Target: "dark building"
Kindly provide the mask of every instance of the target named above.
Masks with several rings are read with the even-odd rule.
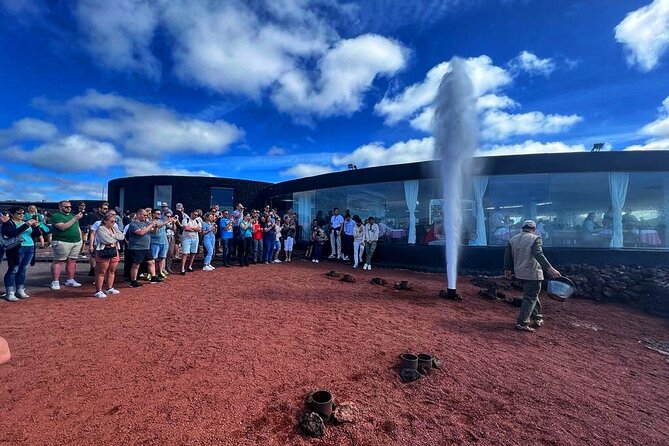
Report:
[[[207,211],[213,204],[220,204],[222,208],[232,208],[233,204],[241,202],[246,206],[261,205],[256,202],[260,198],[260,192],[272,183],[235,179],[192,176],[138,176],[111,180],[108,185],[108,195],[111,204],[133,212],[141,207],[153,206],[160,207],[160,202],[167,202],[173,210],[176,203],[183,203],[188,211],[199,208]]]
[[[503,250],[511,236],[519,231],[523,219],[536,220],[548,254],[556,263],[669,265],[669,151],[549,154],[474,158],[472,162],[473,177],[463,188],[462,210],[464,218],[461,267],[475,269],[499,269]],[[159,201],[182,202],[190,209],[196,207],[207,208],[213,201],[225,204],[222,199],[214,198],[217,188],[226,189],[232,196],[230,203],[239,201],[256,208],[267,202],[282,210],[292,208],[298,213],[300,227],[309,227],[313,218],[323,225],[328,223],[330,210],[335,206],[364,218],[374,215],[384,234],[377,250],[379,261],[397,265],[409,265],[416,268],[434,268],[444,266],[444,235],[442,215],[443,188],[439,173],[439,162],[433,161],[344,171],[272,184],[249,181],[198,177],[134,177],[114,180],[109,183],[109,198],[113,205],[123,201],[124,208],[135,208]],[[304,240],[306,231],[297,235]]]

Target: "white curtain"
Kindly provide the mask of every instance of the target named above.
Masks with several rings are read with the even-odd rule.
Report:
[[[314,217],[312,211],[314,207],[315,195],[315,191],[307,191],[305,192],[298,192],[294,194],[294,202],[297,203],[297,207],[296,211],[298,214],[298,225],[302,227],[302,239],[305,239],[310,233],[311,222]]]
[[[415,212],[418,199],[419,181],[417,180],[406,180],[404,183],[405,198],[409,214],[409,220],[408,243],[411,244],[416,244],[416,219]]]
[[[609,182],[612,208],[613,232],[610,247],[618,248],[623,246],[623,236],[622,215],[622,211],[625,203],[629,179],[629,173],[623,172],[611,172],[609,175]]]
[[[473,241],[473,245],[479,246],[483,246],[487,245],[487,238],[483,202],[483,198],[487,189],[489,178],[488,176],[475,176],[472,181],[473,185],[474,196],[476,207],[475,211],[476,213],[476,230],[477,238]]]

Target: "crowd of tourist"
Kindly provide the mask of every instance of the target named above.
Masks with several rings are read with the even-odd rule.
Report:
[[[64,200],[59,203],[59,210],[50,215],[40,214],[36,206],[14,207],[1,214],[0,261],[7,258],[7,271],[4,277],[5,299],[12,302],[29,297],[25,285],[27,272],[34,263],[38,249],[50,246],[53,254],[51,290],[61,290],[61,274],[65,272],[65,287],[81,287],[75,278],[78,259],[84,256],[89,258],[89,276],[94,277],[95,297],[102,298],[121,292],[116,288],[116,271],[123,253],[124,257],[123,279],[132,287],[142,287],[141,280],[160,284],[171,274],[185,275],[192,272],[196,256],[203,254],[202,271],[213,271],[216,260],[220,267],[230,268],[236,262],[240,267],[293,261],[293,252],[298,230],[308,245],[303,259],[319,263],[329,240],[330,259],[353,263],[353,268],[372,269],[372,259],[379,237],[379,226],[371,216],[365,222],[357,215],[340,215],[338,207],[332,210],[329,223],[321,224],[315,218],[309,229],[298,225],[298,216],[291,208],[282,216],[267,204],[262,210],[248,210],[240,203],[231,211],[214,204],[206,213],[199,209],[188,212],[181,203],[177,203],[173,212],[164,201],[160,208],[142,208],[133,213],[122,213],[119,208],[112,209],[108,203],[102,203],[94,212],[88,212],[83,201],[73,210],[71,201]]]

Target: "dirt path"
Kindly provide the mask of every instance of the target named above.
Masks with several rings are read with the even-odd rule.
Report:
[[[58,294],[48,292],[15,305],[0,301],[0,334],[9,341],[14,358],[0,369],[0,444],[95,444],[350,445],[485,444],[620,445],[669,445],[669,365],[662,356],[639,345],[641,338],[669,340],[668,322],[622,308],[575,300],[565,303],[545,302],[546,326],[533,335],[512,330],[517,309],[500,302],[485,301],[476,296],[477,288],[460,283],[467,300],[461,304],[435,298],[444,281],[441,276],[393,270],[355,271],[358,282],[351,285],[323,275],[332,267],[350,273],[350,267],[296,263],[224,269],[171,277],[162,285],[146,285],[140,289],[121,288],[122,294],[103,300],[92,299],[90,285]],[[308,390],[329,388],[339,401],[353,401],[360,410],[358,423],[328,428],[323,440],[306,440],[294,428]],[[431,352],[442,359],[445,369],[411,384],[401,384],[395,369],[397,356],[404,351]],[[374,275],[393,281],[407,278],[417,289],[405,293],[367,283]]]

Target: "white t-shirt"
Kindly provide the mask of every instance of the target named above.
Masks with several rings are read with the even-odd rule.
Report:
[[[182,222],[182,227],[187,228],[185,227],[196,229],[201,229],[202,227],[199,217],[195,219],[191,219],[188,215],[184,215]],[[181,238],[198,238],[198,232],[194,231],[188,231],[184,230]]]

